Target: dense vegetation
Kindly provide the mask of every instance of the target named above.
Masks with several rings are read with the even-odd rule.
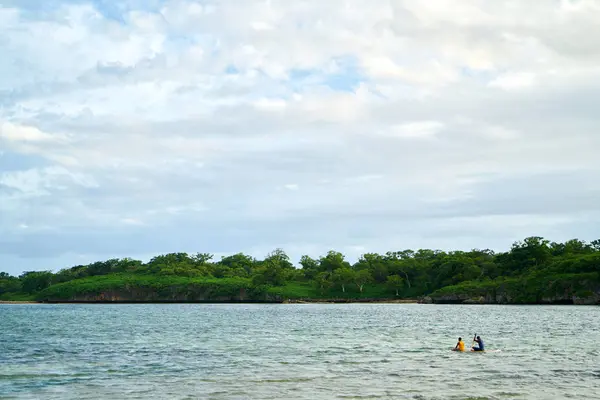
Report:
[[[312,300],[319,299],[385,299],[424,298],[436,302],[541,303],[572,302],[574,298],[584,298],[589,303],[598,303],[600,292],[600,239],[589,243],[574,239],[563,243],[554,243],[539,237],[530,237],[514,244],[509,251],[498,253],[488,250],[454,251],[448,252],[426,249],[364,254],[352,265],[340,252],[332,251],[317,259],[305,255],[300,258],[298,268],[294,266],[285,252],[279,248],[260,260],[240,253],[214,260],[211,254],[171,253],[154,257],[146,263],[128,258],[94,262],[88,265],[80,265],[58,271],[28,271],[17,277],[0,272],[0,300],[80,301],[282,301],[288,299]]]

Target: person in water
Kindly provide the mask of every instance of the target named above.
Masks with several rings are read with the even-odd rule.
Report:
[[[461,337],[459,337],[458,340],[458,342],[453,350],[456,351],[465,351],[465,346],[464,342],[463,342]]]
[[[477,343],[477,347],[473,346],[472,350],[475,351],[484,351],[484,343],[480,336],[477,336],[475,340]]]

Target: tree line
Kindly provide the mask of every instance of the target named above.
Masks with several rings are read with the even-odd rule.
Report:
[[[276,249],[261,259],[242,253],[226,256],[217,261],[211,253],[190,254],[183,252],[158,255],[146,262],[129,258],[113,259],[62,269],[57,272],[47,271],[27,271],[18,276],[0,272],[0,299],[9,299],[17,294],[34,295],[54,285],[106,275],[121,274],[163,277],[177,277],[218,279],[235,278],[244,279],[254,286],[280,287],[290,283],[300,283],[313,287],[317,295],[325,298],[332,293],[363,293],[366,287],[379,287],[390,297],[415,297],[427,295],[442,288],[455,286],[468,282],[484,282],[501,278],[515,278],[532,274],[550,276],[569,274],[598,273],[600,269],[600,239],[590,242],[574,239],[562,243],[552,242],[536,235],[514,243],[508,251],[497,253],[488,249],[475,249],[468,251],[445,251],[428,249],[391,251],[384,254],[364,253],[355,263],[350,263],[342,253],[332,250],[318,258],[302,255],[296,268],[284,250]]]

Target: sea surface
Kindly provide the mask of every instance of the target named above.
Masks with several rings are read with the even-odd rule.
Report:
[[[0,305],[0,399],[375,399],[600,399],[600,306],[527,306],[384,304],[196,304],[51,305],[36,304]],[[470,347],[474,333],[481,335],[488,349],[502,351],[481,353],[450,352],[460,335]]]

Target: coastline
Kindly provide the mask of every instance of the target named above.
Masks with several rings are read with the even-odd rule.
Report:
[[[325,299],[304,299],[300,300],[292,299],[288,299],[280,301],[133,301],[129,300],[105,301],[92,300],[88,301],[84,300],[76,300],[38,301],[20,301],[0,300],[0,304],[334,304],[367,303],[392,304],[417,304],[422,302],[416,299]]]
[[[246,300],[238,301],[152,301],[117,300],[115,301],[107,300],[71,300],[43,301],[20,301],[0,300],[0,305],[47,304],[417,304],[440,305],[513,305],[517,306],[522,305],[528,305],[551,306],[555,305],[572,306],[598,306],[598,304],[553,303],[507,303],[503,304],[493,303],[432,303],[414,299],[345,299],[289,299],[280,301],[250,301]]]
[[[364,299],[366,300],[358,299],[313,299],[315,300],[307,299],[289,299],[277,303],[288,304],[329,304],[352,303],[371,303],[394,304],[414,304],[421,303],[421,301],[414,299]]]

